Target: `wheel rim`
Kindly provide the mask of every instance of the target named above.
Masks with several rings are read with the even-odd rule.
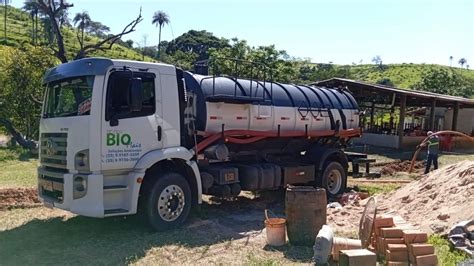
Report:
[[[162,219],[169,222],[176,220],[180,216],[184,209],[185,201],[184,192],[179,186],[175,185],[170,185],[163,190],[160,194],[158,202],[158,212],[161,218]]]
[[[342,175],[339,170],[334,169],[329,172],[327,180],[327,189],[331,194],[335,194],[338,193],[341,187],[342,183]]]

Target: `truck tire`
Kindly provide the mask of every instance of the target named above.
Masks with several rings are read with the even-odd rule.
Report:
[[[177,173],[168,173],[161,175],[148,191],[146,198],[145,212],[149,223],[153,230],[158,231],[162,231],[177,227],[184,223],[190,213],[191,205],[191,190],[189,184],[183,176]]]
[[[321,179],[321,183],[322,187],[326,190],[328,196],[331,197],[335,196],[344,192],[347,184],[347,175],[345,170],[341,163],[334,161],[327,163],[324,169]]]

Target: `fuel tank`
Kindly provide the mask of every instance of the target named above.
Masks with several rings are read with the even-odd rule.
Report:
[[[188,104],[186,109],[187,123],[193,121],[195,129],[209,133],[216,133],[225,130],[279,131],[314,131],[355,129],[359,128],[359,108],[354,98],[348,91],[334,88],[318,87],[305,85],[283,84],[275,82],[261,81],[223,77],[206,76],[185,72],[184,76],[188,98]]]

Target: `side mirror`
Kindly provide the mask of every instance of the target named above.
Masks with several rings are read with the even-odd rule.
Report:
[[[130,89],[129,87],[130,95],[130,102],[129,107],[131,112],[141,111],[143,102],[144,94],[142,83],[142,79],[138,77],[134,78],[136,77],[130,79]]]

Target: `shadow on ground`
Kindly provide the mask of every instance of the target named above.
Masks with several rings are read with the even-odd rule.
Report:
[[[216,201],[212,199],[194,212],[189,222],[180,229],[157,233],[151,231],[140,216],[121,217],[102,219],[97,219],[77,216],[67,219],[59,217],[43,220],[33,219],[25,224],[7,231],[0,232],[0,252],[1,264],[9,265],[36,264],[95,264],[125,264],[136,261],[145,256],[148,250],[169,245],[175,249],[202,247],[202,257],[206,256],[207,248],[214,244],[246,238],[245,245],[249,244],[252,233],[261,233],[264,227],[263,222],[263,210],[268,207],[278,213],[283,213],[283,199],[279,192],[275,198],[269,200],[266,195],[255,199],[242,197],[233,201]],[[263,246],[265,250],[281,252],[289,259],[296,262],[308,262],[311,258],[311,248],[301,248],[288,246],[277,249]]]

